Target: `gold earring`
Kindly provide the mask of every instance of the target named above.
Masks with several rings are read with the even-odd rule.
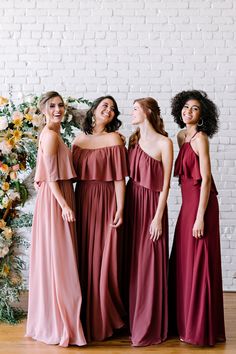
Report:
[[[96,121],[95,116],[92,116],[92,122],[91,126],[94,128],[96,124]]]

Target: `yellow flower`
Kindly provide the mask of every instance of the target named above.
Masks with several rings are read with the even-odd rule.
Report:
[[[30,114],[28,113],[24,115],[25,119],[29,122],[31,122],[33,118],[34,117]]]
[[[9,168],[7,164],[0,164],[0,171],[6,174],[8,174],[9,170]]]
[[[4,236],[6,240],[11,240],[12,238],[13,232],[11,228],[9,227],[5,227],[4,229],[3,227],[3,231],[2,233]]]
[[[3,182],[1,186],[2,190],[4,191],[8,191],[10,187],[9,183],[7,182]]]
[[[5,144],[7,148],[11,151],[11,149],[15,146],[15,142],[14,138],[10,138],[6,140]]]
[[[10,272],[10,267],[5,263],[3,266],[2,270],[1,275],[6,278],[9,274]]]
[[[0,219],[0,229],[2,229],[6,226],[6,222],[2,219]]]
[[[2,96],[0,96],[0,106],[6,105],[9,101],[8,100],[8,99]]]
[[[15,143],[19,141],[20,141],[20,140],[22,136],[22,132],[18,130],[14,130],[12,133],[13,137]]]
[[[17,111],[13,113],[12,121],[15,126],[19,128],[20,127],[22,126],[23,122],[23,114],[21,112]]]

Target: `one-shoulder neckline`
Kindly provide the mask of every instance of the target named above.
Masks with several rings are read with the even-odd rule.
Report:
[[[119,147],[123,147],[125,145],[118,144],[120,145],[115,145],[107,146],[96,148],[83,148],[77,145],[73,145],[74,148],[77,148],[81,150],[94,151],[113,148]]]
[[[150,158],[150,159],[155,161],[156,162],[162,163],[162,161],[154,158],[154,157],[151,156],[143,150],[139,143],[137,143],[137,145],[143,154]]]

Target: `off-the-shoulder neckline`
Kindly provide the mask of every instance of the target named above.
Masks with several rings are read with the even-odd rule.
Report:
[[[73,148],[77,148],[81,150],[88,150],[90,151],[99,150],[113,148],[120,147],[124,147],[124,145],[118,144],[120,145],[115,145],[107,146],[96,148],[84,148],[77,145],[73,145]]]

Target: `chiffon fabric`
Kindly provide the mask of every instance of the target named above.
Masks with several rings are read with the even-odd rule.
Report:
[[[120,295],[118,276],[118,255],[119,235],[120,229],[110,227],[116,211],[116,203],[114,181],[119,181],[123,179],[128,175],[127,160],[127,153],[123,144],[114,146],[92,149],[83,149],[77,146],[73,146],[73,160],[78,179],[76,187],[76,217],[78,222],[77,229],[78,234],[79,270],[83,298],[82,307],[82,320],[86,334],[87,341],[98,340],[103,340],[113,334],[114,330],[124,326],[123,315],[124,317],[124,309]]]
[[[73,209],[75,208],[74,194],[72,180],[76,175],[73,168],[71,152],[60,139],[57,153],[49,156],[44,154],[41,140],[38,152],[35,181],[39,186],[33,219],[32,232],[30,262],[28,315],[26,333],[25,335],[48,344],[58,344],[64,348],[70,344],[81,346],[86,344],[80,319],[81,301],[81,293],[75,249],[75,223],[70,223],[62,219],[62,209],[53,195],[49,186],[49,182],[56,181],[59,185],[61,191],[68,205]]]
[[[197,239],[192,236],[192,230],[196,216],[199,202],[201,183],[201,177],[198,157],[192,148],[191,141],[183,143],[175,164],[174,175],[179,177],[182,195],[182,204],[175,231],[173,246],[170,261],[170,281],[169,285],[170,293],[170,306],[169,310],[170,318],[170,333],[179,335],[180,339],[186,342],[197,345],[213,345],[219,341],[225,341],[222,283],[219,226],[219,213],[217,197],[217,191],[213,179],[212,180],[210,195],[204,218],[204,234],[201,239]]]
[[[129,314],[132,346],[144,346],[160,343],[166,339],[167,335],[168,318],[167,281],[168,255],[168,222],[167,207],[165,208],[162,221],[163,232],[160,238],[154,242],[150,239],[150,235],[149,228],[157,209],[160,193],[163,187],[163,166],[161,162],[151,157],[142,150],[138,143],[134,147],[129,148],[130,178],[127,186],[126,197],[126,233],[125,237],[130,238],[129,245],[131,258],[130,263]]]

